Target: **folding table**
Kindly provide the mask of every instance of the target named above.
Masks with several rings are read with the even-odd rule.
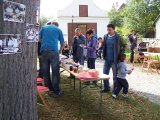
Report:
[[[80,79],[76,76],[78,76],[78,73],[74,73],[74,72],[69,70],[63,66],[59,66],[63,69],[64,72],[64,70],[68,72],[72,75],[74,76],[74,90],[76,85],[75,82],[75,80],[78,80],[79,82],[79,113],[80,115],[84,114],[82,108],[83,103],[82,102],[82,96],[83,92],[86,88],[90,88],[90,85],[88,85],[82,84],[85,82],[92,81],[98,81],[96,82],[100,81],[100,85],[96,84],[95,87],[95,88],[99,90],[100,97],[99,100],[99,109],[97,113],[85,113],[88,114],[101,114],[102,112],[102,93],[100,92],[102,89],[102,81],[104,80],[108,80],[110,79],[109,75],[101,74],[99,76],[97,79],[98,80],[92,79],[94,80],[89,79],[91,80]]]

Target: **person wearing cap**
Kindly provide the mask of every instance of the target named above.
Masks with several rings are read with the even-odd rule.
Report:
[[[59,58],[59,53],[61,53],[64,46],[64,39],[62,31],[57,27],[59,26],[58,22],[54,21],[49,25],[46,25],[42,27],[39,33],[39,41],[41,42],[41,46],[40,50],[41,54],[42,68],[45,85],[46,86],[49,88],[50,92],[56,95],[57,96],[62,96],[63,94],[63,93],[60,88],[60,75]],[[51,65],[52,73],[52,79],[51,81],[50,72],[50,67]],[[58,44],[60,40],[60,44],[61,46],[59,51],[58,49]]]

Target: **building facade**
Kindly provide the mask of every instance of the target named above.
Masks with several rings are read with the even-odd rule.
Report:
[[[60,26],[59,26],[62,30],[64,34],[65,40],[68,41],[69,45],[73,44],[72,43],[72,38],[74,35],[74,31],[76,28],[80,28],[81,29],[83,34],[85,34],[86,30],[90,28],[95,29],[95,31],[99,37],[103,37],[106,32],[106,27],[109,22],[109,19],[107,15],[107,11],[101,9],[97,7],[93,1],[91,0],[73,0],[73,1],[68,7],[63,10],[58,11],[58,19]]]
[[[160,39],[160,13],[156,20],[156,38]]]

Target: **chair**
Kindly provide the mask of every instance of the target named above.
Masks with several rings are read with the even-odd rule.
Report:
[[[154,60],[152,56],[150,55],[149,55],[146,57],[145,58],[142,65],[142,72],[145,67],[146,64],[147,66],[147,74],[152,68],[153,66],[156,70],[158,74],[159,73],[158,69],[157,64],[160,64],[160,61],[158,60]]]
[[[39,77],[37,77],[37,83],[38,85],[43,83],[44,81],[44,79]]]
[[[144,58],[145,60],[145,56],[143,55],[137,55],[136,52],[134,56],[133,67],[135,65],[136,61],[138,62],[138,66],[141,66],[143,63]]]
[[[46,87],[42,86],[37,86],[37,93],[41,100],[43,104],[36,103],[43,106],[48,110],[46,111],[50,112],[50,110],[47,104],[46,103],[46,102],[43,97],[42,94],[43,93],[47,92],[48,91],[50,90]]]

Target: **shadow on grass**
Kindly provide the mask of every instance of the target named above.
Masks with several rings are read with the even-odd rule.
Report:
[[[63,91],[64,89],[65,95],[62,97],[52,97],[47,94],[43,95],[49,105],[50,108],[52,112],[52,116],[43,108],[38,106],[38,110],[39,118],[41,120],[159,120],[160,116],[160,106],[153,104],[147,100],[141,97],[139,97],[131,93],[129,99],[125,99],[120,96],[122,95],[119,95],[118,99],[112,99],[111,94],[112,93],[103,94],[103,102],[102,107],[103,105],[102,112],[103,113],[101,116],[97,115],[88,115],[81,117],[79,115],[79,83],[77,80],[76,85],[76,90],[72,89],[74,88],[69,85],[69,79],[65,76],[61,76],[61,84]],[[99,96],[99,92],[100,91],[87,89],[83,93],[83,97],[82,101],[83,105],[83,109],[84,113],[89,112],[97,112],[99,108],[99,102],[98,100]]]

